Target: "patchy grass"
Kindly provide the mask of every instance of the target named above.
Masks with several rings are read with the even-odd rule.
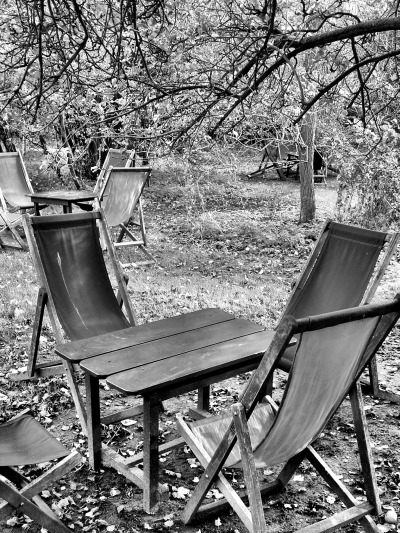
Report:
[[[151,321],[207,307],[218,307],[236,315],[273,327],[281,314],[291,288],[312,248],[325,218],[335,218],[336,183],[331,180],[327,187],[316,188],[317,216],[314,223],[298,225],[299,207],[299,183],[273,181],[270,174],[266,180],[249,181],[244,176],[257,168],[257,161],[250,152],[219,152],[193,154],[191,160],[166,158],[155,163],[151,185],[144,191],[144,209],[151,253],[157,258],[157,264],[139,269],[129,268],[129,292],[140,323]],[[26,365],[38,285],[29,253],[14,250],[0,251],[0,418],[5,419],[29,405],[37,417],[70,447],[75,446],[86,456],[86,442],[77,423],[66,381],[62,376],[30,383],[11,382],[8,373]],[[178,522],[184,501],[174,499],[174,487],[195,488],[194,477],[201,473],[188,465],[192,456],[181,450],[163,456],[161,480],[170,486],[171,498],[153,518],[141,512],[141,492],[109,468],[91,473],[85,462],[80,470],[53,488],[51,498],[56,504],[61,495],[71,495],[75,503],[64,513],[64,521],[75,526],[75,531],[106,531],[113,524],[118,532],[167,531],[165,523],[174,522],[169,531],[191,533],[246,531],[241,523],[231,514],[222,515],[218,527],[213,519],[187,528]],[[315,479],[307,466],[300,470],[302,480],[289,485],[285,492],[266,504],[268,527],[275,532],[291,530],[325,514],[329,493],[321,483],[319,494],[311,489]],[[397,496],[400,466],[398,453],[398,408],[368,399],[367,404],[381,484],[385,487],[384,502],[389,503]],[[360,482],[351,424],[350,408],[347,402],[327,429],[319,448],[329,455],[342,475],[358,487]],[[131,431],[119,425],[112,426],[104,435],[107,441],[115,443],[127,455],[141,448],[142,422],[140,416]],[[177,411],[184,411],[197,400],[195,392],[167,402],[160,429],[160,441],[174,437],[174,416]],[[244,375],[214,386],[211,399],[212,410],[220,411],[236,397],[248,377]],[[400,290],[399,262],[393,260],[378,293],[378,298],[389,298]],[[126,399],[114,391],[104,389],[102,393],[102,408],[107,409],[125,405]],[[41,340],[41,356],[52,357],[55,342],[47,321]],[[386,376],[390,385],[398,386],[397,339],[389,358],[390,370]],[[45,178],[36,162],[32,168],[38,188],[46,188]],[[124,261],[139,259],[137,252],[122,250]],[[6,533],[18,530],[5,525],[2,530]],[[276,382],[281,386],[287,377],[280,375]],[[30,524],[28,530],[37,533],[41,529]]]

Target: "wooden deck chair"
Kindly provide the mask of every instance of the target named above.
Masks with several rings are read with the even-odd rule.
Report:
[[[282,316],[290,315],[296,318],[336,311],[371,302],[376,290],[395,251],[400,237],[399,233],[390,234],[338,223],[327,219],[314,249],[295,285]],[[399,401],[398,395],[380,390],[376,362],[374,358],[369,367],[370,385],[365,384],[366,390],[378,397]],[[279,368],[286,371],[290,369],[293,358],[294,348],[289,348],[279,363]],[[271,384],[267,393],[273,392]]]
[[[0,234],[7,230],[9,230],[22,249],[29,250],[26,244],[21,238],[16,228],[17,226],[22,224],[21,215],[25,211],[34,207],[27,195],[34,192],[26,170],[21,154],[18,150],[17,152],[10,152],[0,153]],[[0,247],[3,241],[0,240]]]
[[[8,212],[7,206],[4,206],[1,196],[1,191],[0,194],[0,249],[9,245],[4,241],[2,240],[1,235],[7,233],[5,232],[10,231],[12,235],[22,249],[26,251],[28,248],[26,244],[21,237],[18,231],[17,227],[22,225],[22,215],[19,213]]]
[[[15,379],[28,379],[66,372],[72,394],[82,427],[86,428],[84,407],[77,384],[73,366],[58,359],[50,363],[38,363],[37,359],[44,312],[46,307],[57,343],[65,342],[63,332],[70,341],[84,339],[133,326],[136,322],[124,279],[113,249],[104,219],[103,212],[97,211],[49,216],[23,216],[23,222],[29,246],[36,268],[40,285],[26,374],[17,374]],[[103,235],[110,257],[110,267],[118,288],[118,295],[114,293],[106,266],[99,238],[99,227]],[[121,308],[122,303],[126,313],[126,317]]]
[[[147,241],[145,225],[141,200],[141,195],[144,187],[148,180],[151,170],[149,167],[127,168],[114,168],[110,167],[102,189],[99,195],[99,202],[104,211],[106,222],[110,229],[117,228],[119,233],[113,243],[116,248],[120,247],[135,246],[139,248],[145,255],[147,260],[129,264],[140,265],[154,263],[156,259],[147,251]],[[140,230],[141,237],[138,239],[128,226],[134,226]],[[137,209],[138,215],[138,222],[134,222],[134,216]],[[127,240],[123,241],[126,236]]]
[[[205,470],[183,513],[183,523],[189,523],[198,511],[220,510],[221,505],[229,503],[250,532],[267,533],[261,495],[283,490],[304,458],[309,461],[347,508],[316,524],[300,529],[303,533],[330,531],[359,520],[367,531],[378,533],[378,528],[369,514],[381,514],[381,508],[359,384],[357,382],[368,361],[373,357],[400,316],[400,299],[398,295],[394,301],[384,305],[370,305],[296,320],[288,315],[283,319],[257,370],[253,373],[239,400],[228,413],[188,423],[178,417],[178,430]],[[367,500],[362,502],[356,499],[333,472],[312,446],[348,393],[350,396]],[[261,404],[265,384],[294,334],[300,335],[294,360],[279,409],[268,396]],[[248,509],[221,471],[223,467],[239,468],[243,469],[249,504]],[[256,468],[268,468],[284,464],[275,480],[261,487]],[[216,502],[200,507],[213,482],[226,498],[224,502]]]
[[[14,510],[21,512],[52,533],[66,533],[71,531],[59,519],[53,511],[42,499],[38,494],[79,464],[82,456],[75,450],[71,452],[53,436],[38,422],[28,413],[24,412],[0,426],[0,521]],[[36,464],[55,460],[60,460],[32,482],[12,467]]]
[[[104,185],[105,178],[111,166],[112,167],[131,167],[133,162],[135,159],[135,150],[129,151],[122,149],[118,149],[110,148],[105,159],[101,169],[95,185],[94,192],[99,193]]]

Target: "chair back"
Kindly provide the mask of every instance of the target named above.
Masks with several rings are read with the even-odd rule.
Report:
[[[27,195],[33,192],[20,152],[10,152],[0,153],[0,189],[5,199],[11,207],[25,209],[34,207]]]
[[[29,414],[24,414],[0,425],[0,467],[7,466],[18,466],[42,463],[59,458],[67,456],[69,453],[68,449],[55,438],[50,435],[46,429]]]
[[[278,146],[278,150],[279,158],[282,160],[287,160],[290,154],[298,156],[298,148],[296,144],[297,143],[288,142],[284,142],[286,143],[280,143]]]
[[[150,173],[150,168],[146,167],[138,168],[113,168],[111,169],[104,185],[103,190],[100,194],[100,202],[105,214],[107,224],[112,227],[127,223],[132,215],[141,195]]]
[[[285,310],[284,314],[299,318],[354,307],[361,303],[368,287],[379,257],[387,238],[386,233],[338,223],[330,221],[322,237],[323,244],[313,255],[291,297]]]
[[[78,340],[125,328],[130,325],[119,305],[109,278],[99,238],[99,232],[96,223],[101,217],[101,213],[97,211],[63,215],[29,217],[34,236],[37,263],[47,290],[55,308],[59,321],[70,340]]]
[[[130,167],[135,156],[135,151],[127,151],[123,149],[118,149],[110,148],[105,159],[99,174],[94,191],[95,192],[100,192],[103,187],[108,171],[110,167]]]
[[[257,464],[275,465],[287,460],[302,451],[318,437],[351,388],[360,372],[366,365],[364,355],[379,321],[379,316],[341,324],[314,331],[307,331],[301,334],[293,364],[283,398],[271,428],[259,445],[254,455]]]
[[[400,300],[398,295],[395,300],[387,304],[363,306],[343,311],[305,318],[297,321],[290,317],[286,317],[276,331],[275,336],[256,371],[252,375],[240,399],[249,417],[248,424],[256,468],[275,466],[286,461],[301,452],[317,438],[379,348],[400,317]],[[257,404],[276,362],[284,351],[288,341],[297,331],[300,335],[293,363],[281,403],[275,415],[269,403]],[[212,456],[232,424],[232,416],[223,415],[192,423],[193,431],[201,441],[208,454]],[[241,466],[241,456],[237,443],[230,452],[226,466],[233,467]]]

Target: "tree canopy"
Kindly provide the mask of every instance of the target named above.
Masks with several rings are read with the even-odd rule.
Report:
[[[35,131],[56,122],[64,111],[70,124],[70,134],[103,137],[162,140],[169,146],[179,139],[213,137],[226,134],[238,137],[261,135],[263,130],[273,127],[275,115],[284,113],[290,123],[297,124],[307,111],[334,102],[335,108],[366,123],[390,107],[398,95],[398,31],[400,24],[397,1],[283,0],[153,0],[7,0],[0,16],[1,31],[0,35],[1,109],[7,120]]]

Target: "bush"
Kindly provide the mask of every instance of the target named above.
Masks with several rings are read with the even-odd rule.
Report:
[[[383,126],[381,137],[367,129],[355,137],[356,148],[350,149],[343,159],[339,181],[338,204],[338,214],[340,220],[362,225],[371,228],[381,228],[396,227],[400,219],[400,177],[399,156],[400,136],[391,126]]]

